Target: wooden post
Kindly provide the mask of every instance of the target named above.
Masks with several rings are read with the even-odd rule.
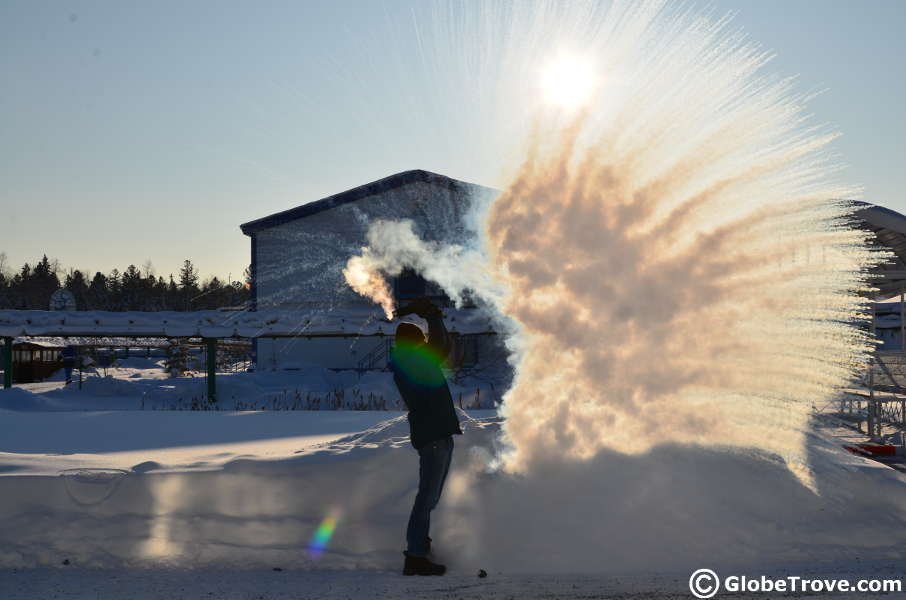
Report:
[[[14,339],[10,337],[4,337],[4,348],[2,353],[3,357],[4,373],[4,380],[3,385],[4,389],[12,388],[13,362],[13,343]]]
[[[208,399],[209,403],[216,403],[216,372],[217,342],[217,338],[205,338],[206,348],[207,385]]]

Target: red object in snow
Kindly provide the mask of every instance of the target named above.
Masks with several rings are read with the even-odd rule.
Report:
[[[855,454],[871,457],[874,456],[893,456],[897,455],[897,446],[892,445],[874,444],[868,444],[864,443],[853,446],[844,446],[845,449]]]

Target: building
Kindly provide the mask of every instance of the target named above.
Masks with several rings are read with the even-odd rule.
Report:
[[[380,308],[348,287],[342,273],[348,259],[365,247],[368,227],[378,219],[411,219],[422,240],[462,244],[475,235],[469,225],[474,210],[490,201],[497,191],[418,169],[401,173],[313,202],[240,225],[251,242],[252,310],[298,311],[298,338],[257,339],[255,354],[259,369],[292,369],[316,366],[337,369],[383,369],[395,325],[383,319]],[[453,363],[464,368],[478,363],[481,359],[503,356],[488,320],[476,314],[476,309],[448,310],[447,327],[458,341]],[[421,295],[433,296],[443,303],[444,295],[413,272],[405,272],[392,283],[397,301]],[[327,329],[313,322],[340,322],[343,327]],[[333,317],[324,321],[325,312]]]
[[[42,381],[63,366],[61,353],[65,345],[61,340],[35,338],[31,339],[18,338],[12,345],[12,363],[15,383],[28,383]]]
[[[877,289],[870,297],[875,300],[894,298],[906,292],[906,216],[887,208],[862,202],[857,202],[858,209],[853,215],[858,226],[872,233],[874,237],[872,244],[891,255],[888,261],[873,270],[872,284]]]

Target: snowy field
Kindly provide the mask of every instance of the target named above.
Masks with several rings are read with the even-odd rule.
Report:
[[[402,413],[378,411],[246,411],[238,412],[204,411],[116,411],[42,412],[2,411],[0,469],[1,474],[54,476],[68,469],[104,468],[149,472],[181,472],[220,469],[228,462],[244,458],[265,460],[286,458],[318,448],[337,438],[367,429],[382,421]]]
[[[661,575],[515,574],[493,573],[483,580],[472,574],[454,574],[439,578],[402,577],[396,572],[364,571],[320,572],[257,570],[101,570],[61,568],[0,571],[0,593],[5,600],[65,599],[84,600],[127,598],[134,600],[155,600],[163,598],[177,600],[211,599],[224,600],[342,600],[356,599],[467,600],[549,600],[563,598],[590,600],[687,600],[694,597],[689,593],[688,574]],[[811,578],[844,578],[853,581],[865,578],[897,578],[903,576],[900,564],[888,562],[874,565],[843,565],[831,571],[796,571]],[[838,599],[897,598],[903,595],[854,593],[752,594],[732,593],[715,596],[733,598],[750,597],[761,598]],[[782,578],[787,572],[779,571],[772,574]]]
[[[551,461],[519,476],[494,470],[501,420],[493,410],[460,411],[464,435],[457,437],[453,468],[432,529],[437,555],[451,567],[447,578],[422,580],[400,576],[405,525],[417,483],[417,456],[410,446],[404,413],[397,411],[192,411],[136,410],[136,399],[155,397],[156,389],[186,389],[203,381],[166,379],[152,366],[135,364],[86,381],[82,391],[56,380],[0,392],[0,598],[14,600],[53,598],[226,598],[264,600],[286,598],[688,598],[688,574],[702,566],[729,573],[899,578],[905,556],[906,478],[894,470],[841,450],[846,431],[816,425],[808,443],[815,489],[803,485],[778,458],[758,451],[665,444],[639,456],[604,451],[588,462]],[[298,374],[282,375],[268,388],[248,374],[236,377],[232,390],[248,402],[293,383]],[[315,531],[330,518],[336,525],[323,551],[311,545]],[[326,390],[337,381],[312,381],[312,388]],[[484,567],[487,579],[475,576]]]
[[[65,386],[62,369],[41,383],[19,384],[0,397],[0,408],[23,411],[124,410],[238,410],[359,409],[401,410],[403,406],[390,373],[382,371],[335,371],[318,367],[307,367],[294,370],[227,373],[217,374],[217,407],[207,404],[207,381],[203,372],[188,371],[181,377],[170,377],[164,367],[164,358],[119,358],[112,367],[91,369],[84,372],[80,387],[76,370],[73,385]],[[488,377],[465,376],[449,383],[455,402],[465,408],[493,408],[500,398],[499,390]]]

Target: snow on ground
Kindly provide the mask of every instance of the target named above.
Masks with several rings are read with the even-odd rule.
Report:
[[[841,429],[816,422],[808,442],[815,489],[806,488],[777,457],[756,450],[664,445],[639,456],[605,451],[586,463],[552,459],[516,476],[493,470],[501,422],[494,411],[461,412],[464,435],[457,438],[452,471],[431,531],[438,555],[452,570],[444,580],[413,580],[400,577],[405,525],[417,483],[417,455],[409,444],[406,417],[399,411],[207,411],[117,410],[166,385],[182,391],[197,383],[190,378],[167,379],[136,361],[114,377],[87,379],[82,390],[53,381],[0,392],[0,598],[111,598],[126,584],[131,598],[268,598],[448,597],[452,598],[687,597],[687,574],[700,567],[747,572],[895,574],[906,557],[906,475],[841,450]],[[349,374],[244,374],[223,385],[247,403],[292,384],[328,391]],[[308,550],[313,534],[328,517],[336,520],[336,528],[323,554]],[[487,580],[474,577],[480,567],[490,571]]]
[[[133,412],[128,427],[123,413],[2,413],[3,439],[17,445],[1,456],[8,468],[0,481],[0,567],[56,566],[64,559],[81,568],[168,566],[203,568],[282,568],[294,570],[385,570],[399,567],[405,524],[417,481],[417,454],[409,447],[406,417],[385,413],[334,413],[320,412],[163,414]],[[901,560],[904,556],[902,531],[906,518],[906,481],[900,473],[842,451],[833,439],[813,434],[810,450],[818,494],[808,489],[776,458],[758,453],[715,448],[664,446],[638,457],[606,452],[587,462],[551,462],[517,477],[488,469],[501,421],[495,416],[462,414],[465,436],[458,437],[453,469],[433,528],[437,548],[456,574],[470,573],[481,567],[504,572],[642,573],[702,566],[744,568],[826,564],[831,561]],[[338,523],[327,550],[318,557],[306,550],[313,533],[328,516]],[[195,429],[199,446],[167,465],[171,444],[184,443]],[[81,428],[84,470],[69,471],[72,457],[53,453],[66,447],[76,450]],[[270,438],[249,439],[270,430],[275,440],[295,431],[299,436],[272,455]],[[364,427],[364,431],[313,443],[311,437]],[[220,457],[203,447],[212,443],[240,444]],[[172,425],[177,416],[197,420],[191,425]],[[106,442],[107,432],[119,426],[123,432]],[[159,427],[161,441],[156,443],[152,428]],[[343,424],[329,418],[350,418]]]
[[[67,469],[85,468],[134,470],[148,472],[208,470],[222,468],[227,462],[239,458],[272,459],[290,457],[307,449],[365,429],[400,413],[380,411],[253,411],[233,412],[211,411],[111,411],[45,412],[0,410],[0,474],[55,476]]]
[[[548,600],[562,598],[640,600],[690,599],[687,574],[606,576],[582,574],[563,575],[490,573],[487,578],[480,579],[473,573],[448,575],[442,578],[403,577],[394,571],[317,571],[146,569],[111,570],[62,568],[0,571],[0,596],[7,600],[40,600],[58,598],[73,600],[91,600],[117,598],[136,600],[178,599],[185,600],[346,600],[354,599],[459,600]],[[888,562],[868,565],[840,565],[829,571],[797,571],[797,575],[826,579],[845,578],[853,582],[868,578],[901,578],[902,570],[899,564]],[[779,598],[832,598],[844,600],[861,600],[880,596],[866,593],[802,594],[736,594],[728,597]],[[767,574],[782,578],[789,573],[781,571]],[[897,598],[897,593],[880,597]],[[717,594],[718,599],[728,594]]]
[[[162,359],[133,357],[118,360],[114,367],[85,371],[80,388],[77,371],[72,385],[64,386],[62,370],[43,382],[16,385],[13,389],[0,392],[0,409],[25,410],[183,410],[216,408],[207,403],[207,380],[203,373],[189,372],[183,377],[170,378],[164,370]],[[223,373],[217,375],[218,410],[264,410],[349,408],[360,409],[402,409],[402,404],[390,372],[371,371],[360,374],[354,371],[335,371],[318,367],[307,367],[289,371],[274,371]],[[463,408],[492,408],[500,399],[494,387],[487,381],[467,377],[451,383],[451,391],[457,404],[461,400]]]

